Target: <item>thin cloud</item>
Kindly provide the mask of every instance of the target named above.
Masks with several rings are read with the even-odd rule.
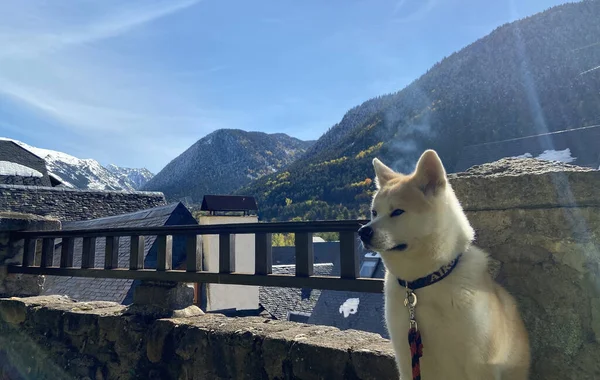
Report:
[[[407,1],[408,0],[400,0],[398,1],[397,1],[392,12],[392,15],[394,15],[398,14],[403,7]]]
[[[421,20],[425,16],[434,9],[437,4],[437,0],[428,0],[424,1],[419,1],[419,5],[416,9],[412,10],[407,13],[393,19],[393,22],[398,23],[405,23],[417,21]],[[401,13],[407,4],[408,0],[399,0],[396,4],[392,13],[395,15]]]
[[[143,164],[155,170],[189,145],[191,136],[201,136],[215,129],[229,126],[222,120],[232,120],[237,115],[213,108],[199,106],[197,92],[187,81],[177,77],[177,70],[141,69],[152,55],[129,55],[124,57],[112,51],[109,39],[117,37],[126,39],[135,28],[142,30],[150,23],[193,6],[198,0],[150,2],[139,3],[135,6],[118,3],[111,4],[104,1],[88,2],[76,11],[94,19],[83,21],[69,13],[73,8],[57,2],[28,4],[28,9],[8,2],[0,3],[0,75],[0,97],[13,102],[18,113],[35,115],[41,126],[24,126],[25,129],[40,129],[46,122],[53,125],[54,136],[69,136],[69,140],[80,147],[69,152],[73,154],[83,151],[101,161],[114,160],[116,152],[127,152],[127,161],[148,160]],[[213,66],[206,73],[222,70],[225,66]],[[1,129],[9,132],[15,129],[0,125]],[[148,146],[156,153],[148,155]],[[169,135],[165,136],[165,128],[169,128]],[[107,42],[97,47],[97,42]]]
[[[66,48],[96,42],[121,35],[141,26],[195,5],[200,0],[186,0],[184,1],[146,4],[142,7],[123,9],[118,9],[80,26],[64,25],[57,31],[54,27],[50,30],[34,31],[33,32],[20,30],[17,26],[0,28],[0,42],[4,44],[0,57],[11,57],[32,58],[41,54],[54,53]],[[5,15],[0,20],[12,17],[8,4],[3,2],[4,6],[0,6],[0,13]]]

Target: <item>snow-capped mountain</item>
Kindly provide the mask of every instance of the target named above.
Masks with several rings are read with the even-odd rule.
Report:
[[[110,164],[105,168],[120,179],[120,183],[125,187],[129,184],[133,185],[135,189],[139,189],[147,183],[147,182],[155,175],[145,168],[137,169],[139,168],[131,168],[121,167],[111,164]]]
[[[62,152],[34,147],[20,141],[6,138],[1,138],[4,140],[10,140],[26,149],[45,160],[48,171],[53,175],[59,178],[65,186],[73,188],[101,190],[127,190],[132,191],[137,189],[149,179],[153,176],[146,168],[140,169],[121,168],[114,165],[110,165],[110,169],[104,167],[97,161],[93,159],[81,159]]]

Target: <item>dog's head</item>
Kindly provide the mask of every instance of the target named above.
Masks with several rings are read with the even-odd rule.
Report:
[[[427,150],[422,154],[413,173],[408,175],[397,173],[376,158],[373,161],[376,177],[377,191],[373,197],[371,211],[371,221],[359,230],[359,235],[365,247],[389,255],[403,252],[409,250],[413,251],[428,242],[433,242],[435,236],[448,233],[447,226],[454,224],[462,224],[460,218],[454,222],[450,219],[457,217],[456,206],[461,210],[448,181],[444,167],[437,153],[432,150]]]

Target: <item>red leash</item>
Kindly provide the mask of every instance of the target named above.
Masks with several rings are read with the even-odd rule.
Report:
[[[462,255],[462,253],[449,263],[443,266],[438,270],[426,276],[409,282],[398,278],[399,285],[406,288],[406,296],[404,304],[409,310],[409,316],[410,326],[408,335],[408,339],[411,355],[413,380],[421,380],[420,365],[420,359],[423,355],[423,346],[420,333],[415,317],[415,307],[417,304],[417,297],[414,291],[436,283],[448,276],[454,269],[457,265]]]
[[[412,363],[412,372],[413,380],[421,380],[420,366],[420,362],[419,360],[422,355],[423,348],[421,338],[420,331],[415,328],[410,328],[408,338],[410,346],[411,355]]]
[[[417,303],[417,298],[415,293],[411,290],[407,288],[407,295],[404,304],[409,310],[410,326],[408,336],[408,340],[410,348],[412,365],[412,374],[413,380],[421,380],[420,365],[420,358],[423,354],[423,348],[420,331],[418,329],[417,323],[415,319],[415,314],[414,310]]]

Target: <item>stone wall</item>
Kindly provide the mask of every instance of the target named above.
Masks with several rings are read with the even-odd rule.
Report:
[[[43,177],[32,177],[14,176],[0,175],[0,183],[3,184],[15,185],[30,186],[43,186],[47,185],[48,179]]]
[[[7,211],[32,214],[53,217],[63,221],[83,220],[104,217],[137,211],[166,204],[163,193],[150,192],[103,191],[95,190],[82,190],[63,188],[5,185],[0,185],[0,211]]]
[[[451,182],[477,234],[476,244],[489,251],[496,266],[496,280],[516,297],[530,336],[533,360],[532,379],[555,379],[588,380],[600,378],[600,270],[600,171],[579,167],[530,159],[504,159],[497,162],[476,167],[464,173],[452,176]]]
[[[0,299],[0,378],[19,379],[163,379],[246,379],[250,380],[275,379],[374,379],[392,379],[397,378],[390,342],[374,334],[349,330],[340,332],[337,328],[263,319],[259,317],[231,318],[216,314],[208,314],[195,317],[148,320],[128,314],[124,306],[109,302],[75,303],[63,296]]]

